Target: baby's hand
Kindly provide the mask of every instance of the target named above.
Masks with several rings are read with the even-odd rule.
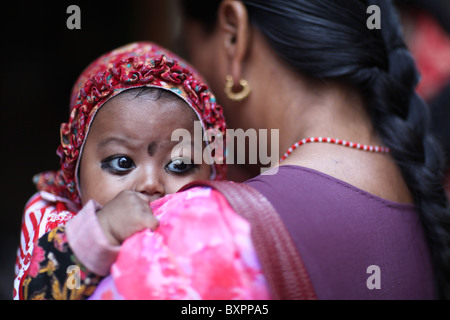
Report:
[[[159,222],[154,216],[149,204],[148,198],[138,192],[130,191],[122,191],[102,208],[97,214],[99,222],[107,238],[112,245],[119,245],[126,239],[135,233],[147,228],[154,230],[157,228]]]

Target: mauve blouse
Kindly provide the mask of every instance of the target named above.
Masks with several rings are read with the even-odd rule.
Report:
[[[431,299],[435,297],[430,255],[417,213],[413,205],[397,203],[383,199],[342,181],[312,169],[291,165],[280,166],[276,175],[260,175],[245,182],[266,196],[282,218],[298,249],[310,276],[314,288],[319,299]]]

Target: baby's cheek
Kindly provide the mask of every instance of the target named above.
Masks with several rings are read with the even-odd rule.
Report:
[[[211,166],[207,165],[202,165],[196,173],[182,178],[179,178],[166,186],[166,194],[170,194],[175,193],[182,187],[185,185],[194,181],[205,180],[211,180],[211,178],[213,171]]]
[[[122,189],[120,184],[113,181],[109,181],[102,173],[98,173],[92,172],[89,176],[87,171],[85,175],[80,175],[80,194],[82,205],[85,205],[89,200],[93,199],[98,203],[103,206],[113,199]]]

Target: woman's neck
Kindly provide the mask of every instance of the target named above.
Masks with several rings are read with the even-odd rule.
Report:
[[[381,140],[376,133],[366,110],[363,99],[358,92],[346,86],[333,82],[324,82],[319,84],[311,80],[300,79],[294,80],[285,79],[278,82],[280,86],[279,91],[286,93],[282,95],[264,95],[274,97],[271,102],[269,98],[266,102],[278,107],[273,109],[268,105],[260,105],[260,111],[268,113],[261,118],[266,120],[262,127],[280,129],[279,151],[281,156],[296,142],[304,138],[313,137],[331,137],[368,145],[383,145]],[[389,154],[378,154],[352,149],[337,145],[322,143],[310,143],[297,148],[287,159],[283,161],[282,165],[297,165],[317,170],[353,185],[361,189],[388,200],[404,203],[412,203],[412,198],[399,169]]]
[[[253,43],[252,49],[249,53],[245,76],[252,86],[252,93],[241,113],[246,120],[247,127],[273,129],[279,129],[279,152],[281,156],[293,144],[299,140],[313,136],[328,136],[364,144],[381,144],[374,131],[370,118],[364,105],[364,100],[356,90],[337,81],[324,81],[310,78],[299,74],[273,51],[263,36],[255,28],[252,39]]]
[[[300,84],[291,82],[294,86],[289,90],[284,91],[288,93],[282,97],[282,101],[274,101],[268,103],[277,103],[277,108],[264,108],[270,112],[265,118],[267,122],[263,127],[280,129],[280,136],[279,149],[281,155],[296,142],[304,138],[313,137],[330,137],[352,141],[356,143],[377,145],[381,143],[374,130],[369,116],[366,111],[363,100],[358,92],[340,84],[332,82],[311,84],[311,79]]]

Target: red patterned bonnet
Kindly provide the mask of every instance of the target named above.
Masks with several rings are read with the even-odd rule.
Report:
[[[47,172],[36,175],[34,181],[39,191],[46,191],[55,195],[69,200],[80,207],[81,203],[78,186],[77,172],[81,153],[91,124],[99,108],[110,99],[127,89],[142,87],[156,87],[172,91],[188,103],[191,108],[195,111],[201,122],[204,130],[215,129],[221,132],[224,144],[226,126],[222,109],[200,75],[189,65],[170,51],[150,42],[139,42],[124,46],[103,55],[90,64],[81,74],[72,90],[69,121],[60,125],[61,143],[57,150],[61,166],[60,170],[56,172]],[[226,174],[226,164],[213,163],[213,178],[217,180],[224,179]]]

